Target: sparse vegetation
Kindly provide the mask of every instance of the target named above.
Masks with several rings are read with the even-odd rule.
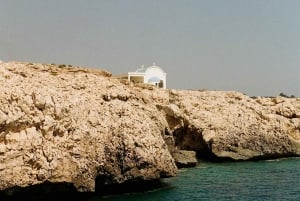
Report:
[[[278,96],[288,98],[298,98],[294,95],[290,95],[290,96],[285,94],[281,92]],[[272,98],[273,99],[277,97],[274,96],[262,96],[260,97],[267,98]],[[251,96],[250,98],[255,99],[259,98],[256,96]]]
[[[295,95],[291,95],[289,96],[281,92],[279,95],[279,96],[287,98],[296,98]]]
[[[209,91],[206,89],[199,89],[196,91],[202,92]]]

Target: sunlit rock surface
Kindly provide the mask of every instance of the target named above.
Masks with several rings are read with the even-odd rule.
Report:
[[[78,191],[95,191],[95,181],[106,184],[115,184],[133,181],[152,180],[175,175],[177,170],[174,162],[163,139],[166,125],[161,114],[151,102],[136,91],[122,84],[105,71],[71,67],[63,65],[48,65],[12,62],[0,64],[0,85],[1,89],[0,100],[0,189],[5,189],[17,186],[22,187],[48,182],[56,183],[65,182],[73,184]]]
[[[128,83],[128,81],[115,78],[106,71],[60,65],[47,65],[17,62],[0,63],[0,190],[50,183],[61,183],[74,186],[77,191],[94,191],[96,186],[123,184],[129,182],[149,181],[176,175],[177,169],[173,156],[185,164],[195,164],[196,160],[194,153],[185,151],[195,151],[197,156],[212,160],[252,160],[300,155],[300,98],[291,99],[279,97],[271,98],[252,98],[240,93],[232,92],[175,90],[162,90],[149,85]]]

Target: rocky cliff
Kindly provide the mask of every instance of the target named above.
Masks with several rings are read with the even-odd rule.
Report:
[[[300,98],[291,98],[277,97],[269,98],[261,97],[251,98],[246,95],[237,92],[211,91],[171,90],[157,90],[154,92],[144,89],[143,94],[153,100],[157,107],[163,114],[168,123],[168,128],[167,132],[172,136],[171,140],[168,136],[165,139],[168,144],[174,144],[174,146],[170,146],[171,153],[182,149],[195,151],[199,157],[205,158],[211,160],[252,160],[294,156],[300,156]]]
[[[204,92],[194,91],[171,91],[169,96],[170,104],[162,108],[166,111],[166,118],[170,125],[171,131],[175,138],[175,143],[179,149],[195,150],[199,156],[205,157],[211,159],[222,160],[226,159],[235,160],[252,160],[268,158],[275,158],[289,156],[300,156],[300,99],[291,99],[279,97],[273,98],[258,98],[254,99],[240,93],[234,92],[218,92],[208,91]]]
[[[18,187],[24,187],[47,182],[56,183],[69,183],[74,185],[78,191],[94,191],[96,183],[100,185],[152,180],[175,175],[177,170],[173,157],[180,156],[183,167],[190,162],[181,158],[194,155],[182,150],[196,151],[197,156],[215,160],[247,160],[300,155],[300,99],[274,98],[252,98],[236,92],[164,90],[147,85],[130,83],[111,77],[110,73],[104,71],[60,65],[48,65],[11,62],[12,63],[0,63],[0,190]],[[189,160],[195,165],[195,158]]]
[[[115,184],[143,180],[152,180],[175,175],[177,169],[163,139],[166,125],[162,115],[151,101],[135,90],[122,84],[105,71],[70,67],[64,65],[60,66],[13,62],[0,64],[0,181],[0,190],[16,187],[24,187],[46,182],[57,183],[65,182],[73,184],[78,191],[94,191],[96,182],[103,184]]]

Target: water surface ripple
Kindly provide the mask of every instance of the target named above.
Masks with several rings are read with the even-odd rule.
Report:
[[[194,168],[180,170],[178,177],[164,179],[163,182],[169,185],[168,187],[149,192],[101,197],[93,197],[91,201],[174,201],[215,200],[241,200],[245,201],[260,200],[279,200],[300,201],[300,158],[292,158],[288,159],[272,160],[267,161],[251,162],[212,163],[200,162],[198,166]]]

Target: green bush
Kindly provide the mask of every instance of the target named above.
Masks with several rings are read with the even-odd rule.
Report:
[[[57,67],[61,68],[65,68],[67,66],[64,64],[62,64]]]
[[[291,95],[289,96],[281,92],[279,95],[279,96],[287,98],[296,98],[295,95]]]

